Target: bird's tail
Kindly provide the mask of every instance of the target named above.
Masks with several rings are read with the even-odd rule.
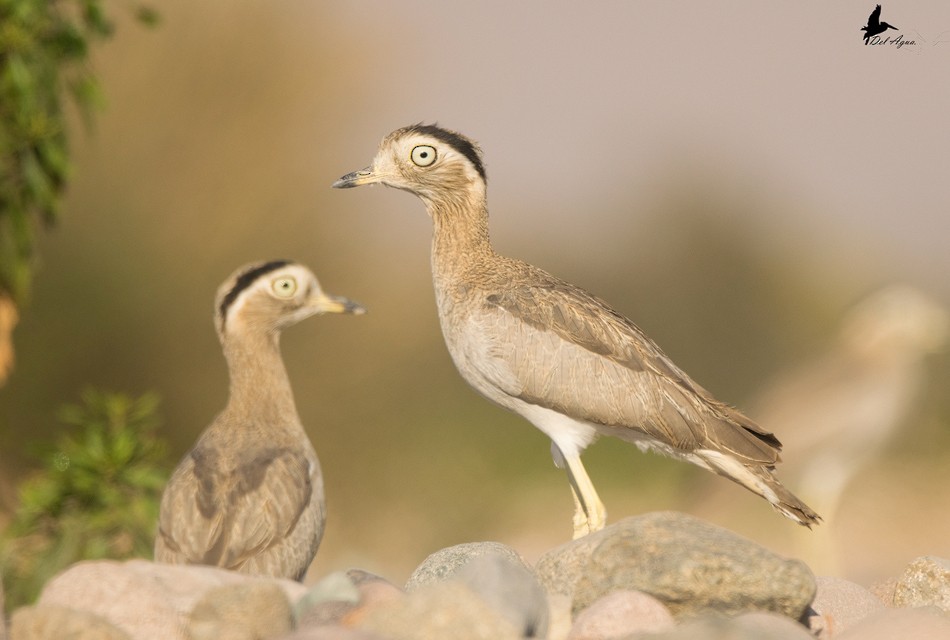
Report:
[[[733,457],[712,450],[700,450],[696,452],[715,472],[728,478],[766,499],[775,509],[790,519],[809,528],[821,522],[822,518],[811,508],[787,489],[774,475],[772,468],[761,464],[747,464]]]
[[[820,524],[822,517],[786,488],[780,482],[770,471],[764,471],[767,475],[766,482],[776,499],[773,501],[769,495],[762,494],[772,505],[778,511],[787,517],[810,529],[814,525]]]

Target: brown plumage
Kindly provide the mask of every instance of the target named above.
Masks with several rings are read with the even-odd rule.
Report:
[[[215,306],[215,322],[229,368],[230,390],[228,403],[181,462],[163,492],[154,559],[163,563],[212,565],[251,574],[302,580],[320,544],[326,518],[322,474],[317,456],[301,424],[279,348],[279,331],[309,316],[321,313],[362,313],[364,309],[349,300],[326,295],[308,268],[284,260],[247,265],[238,270],[219,288]]]
[[[720,402],[680,370],[639,328],[600,299],[533,266],[495,254],[489,240],[485,172],[478,146],[459,134],[426,124],[399,129],[385,138],[371,166],[344,176],[332,186],[341,188],[378,183],[412,192],[423,200],[434,225],[432,267],[440,320],[448,349],[462,376],[485,397],[525,417],[552,439],[555,463],[566,467],[575,498],[575,538],[603,527],[607,515],[580,460],[580,453],[599,435],[611,435],[698,465],[729,478],[767,499],[781,513],[807,527],[820,521],[818,515],[788,491],[772,474],[782,446],[777,438],[734,409]]]

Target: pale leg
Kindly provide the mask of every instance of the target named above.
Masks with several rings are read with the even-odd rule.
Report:
[[[575,511],[573,519],[574,529],[573,539],[577,539],[601,529],[606,525],[606,509],[599,498],[593,485],[579,457],[564,457],[575,503]]]

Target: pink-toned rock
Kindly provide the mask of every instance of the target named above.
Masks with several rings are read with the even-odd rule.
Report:
[[[884,604],[868,590],[857,584],[841,578],[822,576],[816,578],[817,592],[811,607],[816,613],[821,627],[816,626],[813,619],[812,629],[819,632],[818,638],[834,638],[861,620],[875,613],[885,609]]]
[[[55,577],[46,585],[37,603],[43,605],[59,605],[79,611],[89,612],[101,616],[137,640],[186,640],[188,617],[194,607],[210,589],[227,584],[270,582],[279,586],[290,602],[294,602],[306,592],[306,587],[293,581],[248,576],[212,567],[159,564],[142,560],[123,561],[92,561],[78,563]]]
[[[389,639],[366,630],[350,628],[338,625],[324,625],[326,626],[310,627],[299,630],[289,635],[281,636],[278,640],[387,640]]]
[[[10,640],[134,640],[129,634],[113,625],[102,617],[86,612],[79,611],[56,605],[37,605],[17,609],[12,615]]]
[[[801,625],[782,615],[769,612],[751,612],[732,617],[712,615],[683,622],[666,631],[645,635],[627,636],[632,639],[667,640],[814,640],[813,636]]]
[[[935,606],[909,609],[887,609],[865,618],[834,639],[836,640],[946,640],[950,639],[950,616]]]
[[[738,630],[760,640],[772,639],[779,640],[813,640],[812,636],[803,625],[779,614],[768,612],[752,612],[742,614],[733,619],[733,623]]]
[[[547,640],[567,640],[573,625],[572,606],[571,598],[568,595],[552,593],[547,595],[549,619]]]
[[[634,633],[655,632],[666,630],[674,625],[673,617],[665,605],[655,598],[642,592],[630,590],[619,590],[611,593],[599,599],[578,614],[569,635],[569,640],[606,640],[623,637]]]
[[[897,582],[897,578],[891,577],[879,581],[871,585],[869,591],[887,607],[894,607],[894,598]]]
[[[520,630],[501,613],[496,611],[467,586],[454,580],[423,585],[405,597],[373,608],[357,623],[359,628],[393,640],[446,640],[451,639],[480,640],[516,640],[524,637]]]

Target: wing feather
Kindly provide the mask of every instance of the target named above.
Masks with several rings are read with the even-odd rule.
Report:
[[[683,451],[710,447],[731,452],[756,462],[775,464],[781,445],[777,438],[734,409],[720,402],[686,375],[636,325],[587,292],[553,278],[541,285],[507,287],[487,296],[477,321],[489,344],[492,358],[503,360],[486,366],[495,370],[503,368],[517,384],[508,383],[508,392],[526,401],[596,424],[612,427],[634,429]]]
[[[309,462],[303,453],[280,447],[263,450],[232,465],[208,449],[198,446],[184,459],[168,484],[163,496],[159,525],[159,537],[177,562],[208,564],[237,570],[251,558],[268,550],[287,538],[310,503],[313,489],[309,473]]]

